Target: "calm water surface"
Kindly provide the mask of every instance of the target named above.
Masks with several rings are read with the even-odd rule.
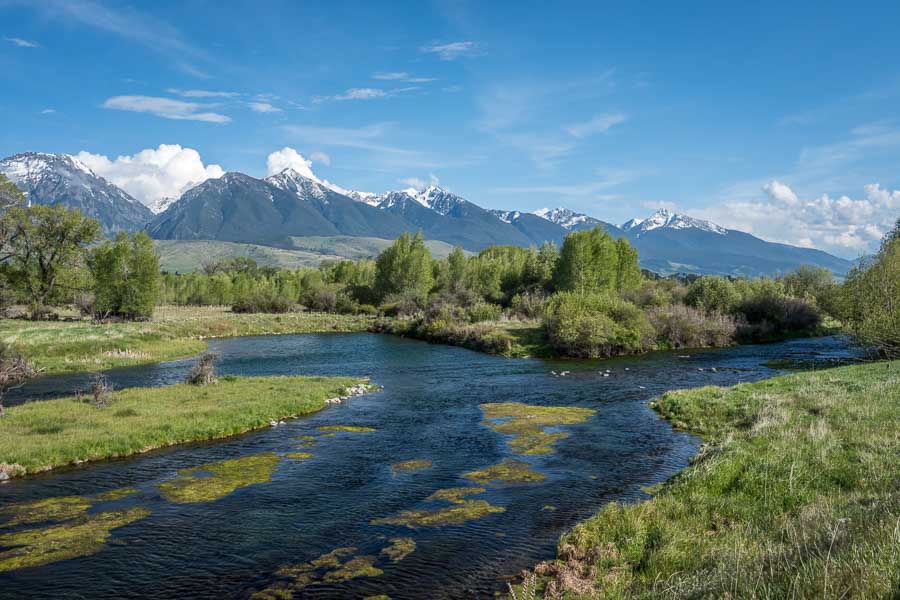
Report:
[[[280,567],[309,561],[338,547],[355,546],[359,555],[376,555],[390,537],[410,536],[418,548],[401,562],[377,561],[384,574],[335,585],[315,585],[296,595],[305,598],[361,598],[382,593],[394,598],[487,598],[504,589],[506,578],[553,555],[559,535],[609,501],[633,501],[646,497],[640,488],[660,482],[684,467],[697,448],[697,440],[674,430],[647,407],[646,401],[668,389],[757,380],[780,373],[762,365],[773,359],[841,358],[851,353],[842,339],[823,338],[701,352],[667,353],[607,361],[561,362],[499,358],[451,347],[373,334],[326,334],[239,338],[211,342],[211,349],[221,355],[220,372],[243,375],[298,374],[368,376],[385,389],[281,426],[214,443],[179,446],[128,459],[101,462],[0,485],[0,505],[62,495],[89,495],[124,487],[137,487],[139,493],[101,509],[141,506],[151,510],[151,516],[114,531],[101,553],[40,567],[0,573],[0,598],[107,599],[138,598],[244,598],[278,580],[274,574]],[[548,479],[538,484],[491,484],[482,498],[507,510],[465,524],[429,529],[371,525],[370,521],[406,510],[435,508],[423,500],[438,489],[472,484],[460,475],[511,458],[505,437],[482,425],[481,402],[506,402],[595,408],[597,415],[583,424],[563,428],[571,437],[556,444],[554,454],[525,458]],[[313,452],[314,456],[305,462],[282,461],[270,482],[242,488],[221,499],[208,503],[177,504],[167,501],[156,487],[181,469],[264,452]],[[191,360],[113,370],[107,374],[116,387],[155,386],[183,380]],[[87,375],[40,378],[21,390],[11,404],[66,394],[87,388]],[[315,434],[318,426],[340,424],[370,426],[377,432],[320,438],[312,448],[298,448],[294,437]],[[393,476],[389,465],[409,459],[432,459],[432,469]]]

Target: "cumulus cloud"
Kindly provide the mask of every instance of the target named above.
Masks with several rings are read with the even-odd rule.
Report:
[[[205,111],[206,105],[160,97],[140,96],[116,96],[108,99],[103,103],[104,108],[151,114],[162,118],[178,120],[190,120],[217,123],[228,123],[232,120],[228,116],[213,112]]]
[[[774,180],[763,186],[766,198],[757,200],[742,200],[695,212],[702,216],[727,227],[749,232],[768,240],[822,249],[844,257],[854,258],[877,249],[879,242],[900,216],[900,191],[886,189],[875,183],[864,186],[864,197],[854,199],[846,195],[834,198],[826,194],[810,199],[803,199],[787,184]]]
[[[478,45],[472,41],[459,41],[461,42],[441,43],[434,43],[421,47],[420,51],[424,53],[436,54],[441,60],[448,61],[452,61],[460,58],[477,56],[480,52]]]
[[[626,121],[627,115],[620,113],[608,113],[610,114],[599,115],[586,122],[574,124],[568,126],[564,128],[569,134],[580,139],[594,134],[607,132],[613,127]]]
[[[247,104],[254,112],[263,113],[276,113],[283,111],[279,108],[278,108],[267,102],[251,102]]]
[[[156,212],[164,206],[163,200],[167,198],[177,198],[186,190],[210,178],[218,178],[224,175],[224,170],[217,164],[204,165],[199,153],[191,148],[185,148],[177,144],[162,144],[157,148],[143,150],[131,156],[120,156],[111,161],[107,156],[82,151],[76,157],[96,173],[123,189]]]
[[[411,177],[399,179],[400,182],[418,190],[422,190],[429,185],[435,186],[439,186],[439,178],[433,173],[428,175],[430,180],[426,181],[418,177]]]
[[[312,179],[316,181],[320,181],[316,175],[312,172],[312,161],[307,159],[293,148],[289,147],[285,147],[280,150],[270,153],[267,158],[267,175],[273,175],[279,173],[288,168],[292,169],[305,177]]]
[[[18,47],[25,48],[39,48],[40,46],[38,43],[20,38],[14,37],[6,37],[4,40]]]

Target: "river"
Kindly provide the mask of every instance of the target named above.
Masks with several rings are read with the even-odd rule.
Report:
[[[295,593],[295,598],[362,598],[386,593],[391,599],[487,598],[504,589],[507,578],[553,556],[560,535],[609,501],[637,501],[646,497],[644,489],[682,470],[699,447],[697,439],[675,430],[646,406],[649,399],[669,389],[752,381],[782,373],[764,365],[770,360],[840,358],[851,352],[840,338],[820,338],[716,350],[661,353],[604,361],[556,361],[508,359],[451,347],[374,334],[314,334],[213,340],[209,348],[220,355],[221,374],[253,375],[296,374],[368,376],[383,389],[286,424],[218,442],[183,445],[135,457],[83,465],[0,485],[0,507],[54,496],[93,495],[125,487],[138,490],[121,499],[103,503],[101,510],[144,507],[150,515],[113,531],[99,552],[37,567],[0,572],[0,598],[63,599],[184,598],[199,599],[248,598],[252,593],[286,583],[281,567],[306,563],[339,547],[354,547],[353,556],[372,556],[380,574],[341,581],[323,576]],[[425,500],[437,490],[474,485],[460,475],[496,464],[508,458],[524,460],[545,480],[527,483],[490,483],[478,497],[498,510],[464,523],[412,529],[403,525],[371,523],[410,510],[432,510],[441,504]],[[210,502],[172,503],[158,486],[177,477],[177,471],[239,457],[299,451],[313,454],[308,460],[280,460],[269,481],[248,485]],[[548,430],[570,434],[552,445],[553,453],[530,456],[514,455],[505,436],[486,426],[480,404],[502,402],[589,408],[597,413],[583,422]],[[182,381],[192,361],[176,361],[108,371],[115,387],[154,386]],[[85,389],[88,375],[64,375],[37,379],[14,395],[9,404],[44,399]],[[412,538],[416,549],[396,563],[379,553],[396,537]],[[414,459],[430,460],[433,466],[414,472],[392,472],[391,464]],[[326,437],[318,427],[348,424],[375,429],[370,433],[342,432]],[[297,446],[300,436],[310,436],[309,446]]]

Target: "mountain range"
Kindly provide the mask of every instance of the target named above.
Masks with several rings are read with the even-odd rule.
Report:
[[[624,237],[638,249],[642,267],[662,274],[683,273],[753,276],[780,274],[804,264],[826,267],[840,277],[852,268],[851,262],[817,250],[769,242],[755,236],[661,209],[648,219],[633,219],[619,226],[565,208],[543,209],[534,212],[489,210],[433,184],[423,190],[409,189],[378,194],[348,191],[303,175],[291,169],[260,179],[232,171],[217,179],[209,179],[189,189],[177,200],[158,204],[158,215],[69,155],[28,152],[0,160],[0,170],[24,192],[29,203],[64,204],[100,221],[106,234],[146,229],[153,238],[163,240],[212,240],[293,248],[298,238],[314,236],[344,236],[372,239],[393,239],[405,231],[421,231],[427,239],[437,240],[476,252],[494,244],[529,246],[549,241],[559,245],[570,232],[601,227],[614,237]]]

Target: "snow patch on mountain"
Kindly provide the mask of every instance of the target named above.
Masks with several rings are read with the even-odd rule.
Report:
[[[635,231],[636,235],[663,228],[682,230],[687,229],[695,229],[726,236],[727,230],[713,223],[672,212],[664,208],[659,210],[647,219],[631,219],[622,225],[622,229],[626,231]]]
[[[560,207],[552,209],[548,208],[537,209],[533,214],[552,222],[566,229],[571,229],[580,224],[597,222],[599,225],[599,221],[590,216],[575,212],[567,208]]]

